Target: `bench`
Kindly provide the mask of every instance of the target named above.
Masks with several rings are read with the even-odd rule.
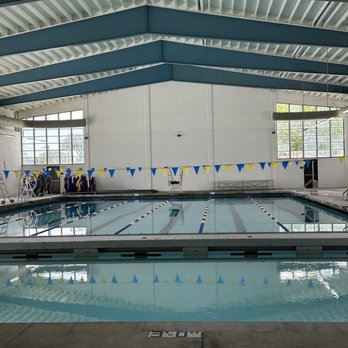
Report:
[[[215,191],[216,190],[241,190],[246,191],[244,190],[259,189],[272,189],[273,187],[273,180],[246,180],[234,181],[228,180],[230,181],[215,181],[213,186]]]

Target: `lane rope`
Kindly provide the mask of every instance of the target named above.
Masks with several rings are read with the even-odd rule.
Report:
[[[254,200],[255,199],[250,198],[251,202],[253,203],[262,211],[268,216],[281,227],[281,228],[285,230],[283,231],[290,232],[289,229],[288,229],[278,220],[264,208],[258,203]]]
[[[66,226],[67,225],[82,219],[85,219],[89,217],[93,217],[102,212],[121,206],[129,202],[130,201],[124,201],[124,202],[112,205],[104,208],[92,213],[87,214],[87,215],[75,218],[68,221],[62,224],[57,225],[44,230],[31,235],[31,236],[35,236],[51,230],[55,228],[61,228]],[[64,217],[60,220],[64,220],[68,218]]]
[[[208,202],[207,203],[202,216],[200,225],[198,233],[202,233],[205,225],[206,220],[210,205],[213,200],[214,199],[209,198]]]
[[[152,213],[168,203],[169,203],[168,199],[167,201],[163,202],[143,215],[139,217],[127,225],[116,232],[115,231],[114,235],[118,234],[122,232],[133,225],[141,220],[146,217],[152,214]]]

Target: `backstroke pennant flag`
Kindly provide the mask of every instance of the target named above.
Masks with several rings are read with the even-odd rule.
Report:
[[[90,170],[87,170],[88,177],[91,177],[94,171],[93,169],[88,169]]]
[[[254,163],[248,163],[247,165],[249,169],[249,170],[253,170],[255,165]]]
[[[289,164],[289,161],[282,161],[282,165],[284,169],[285,170]]]
[[[215,165],[216,174],[217,173],[219,173],[221,166],[222,165]]]
[[[24,172],[26,176],[30,176],[29,175],[31,171],[29,170],[25,170]]]
[[[142,167],[138,167],[139,174],[142,170]]]
[[[178,169],[178,167],[173,167],[171,168],[174,176],[176,176]]]
[[[168,168],[162,168],[163,177],[164,176],[168,175],[167,174]]]
[[[20,171],[18,170],[14,170],[14,173],[16,177],[17,179],[19,176]]]
[[[198,174],[200,167],[201,166],[194,166],[194,170],[196,174]]]
[[[272,166],[275,170],[278,166],[280,164],[277,162],[272,162]]]
[[[340,164],[344,164],[345,160],[345,157],[341,157],[337,158],[339,159]]]
[[[129,171],[132,177],[134,176],[136,169],[132,168],[129,168]]]
[[[227,172],[230,172],[231,168],[231,164],[226,164],[225,167]]]
[[[111,178],[114,176],[115,170],[116,169],[110,169],[108,170]]]
[[[262,170],[264,170],[266,162],[265,164],[265,162],[261,162],[259,163]]]
[[[98,174],[99,172],[100,177],[102,177],[106,174],[105,173],[104,169],[97,169]]]
[[[310,166],[311,160],[305,160],[304,163],[305,161],[305,166],[308,168]]]
[[[269,162],[267,163],[269,168],[271,168],[272,164],[272,162]]]
[[[186,166],[183,168],[183,172],[186,174],[188,174],[189,170],[189,168],[190,167]]]
[[[244,168],[245,165],[243,164],[237,164],[238,171],[241,172]]]
[[[5,170],[3,171],[6,179],[7,179],[9,174],[9,170]]]
[[[69,168],[67,168],[66,170],[66,174],[69,178],[70,177],[72,170]]]
[[[209,173],[211,166],[203,166],[204,169],[207,174]]]
[[[154,176],[156,175],[157,168],[151,168],[151,171]]]

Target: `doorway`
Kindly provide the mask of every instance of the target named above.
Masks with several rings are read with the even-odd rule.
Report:
[[[307,188],[313,188],[313,184],[314,180],[318,182],[318,160],[316,159],[312,159],[304,165],[304,187]]]

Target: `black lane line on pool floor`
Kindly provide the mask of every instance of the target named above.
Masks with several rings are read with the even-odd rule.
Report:
[[[88,217],[93,217],[98,214],[104,211],[106,211],[123,205],[129,202],[130,201],[124,201],[124,202],[117,204],[112,205],[104,208],[92,213],[88,214],[84,216],[78,217],[68,221],[62,224],[57,225],[31,235],[31,236],[35,236],[51,230],[55,228],[60,228],[64,227],[69,224],[77,221],[82,219],[86,219]],[[61,219],[65,219],[67,218],[63,218]]]
[[[250,198],[251,202],[253,203],[262,211],[268,216],[275,222],[283,229],[287,232],[290,232],[283,224],[272,215],[264,208],[254,200],[255,199]]]
[[[70,209],[84,205],[89,204],[91,203],[87,202],[85,203],[80,203],[65,207],[63,207],[40,213],[37,213],[36,216],[37,217],[47,214],[50,214],[56,212],[61,211],[65,209]],[[24,218],[23,216],[12,220],[4,221],[0,222],[0,226],[6,224],[19,221],[24,220],[29,216],[27,214]],[[35,211],[34,210],[34,209],[31,210],[27,212]]]
[[[133,225],[141,220],[146,217],[152,214],[152,213],[166,204],[170,202],[168,201],[164,201],[166,202],[163,202],[159,205],[149,211],[143,215],[133,221],[127,225],[116,232],[115,231],[114,235],[118,234],[122,232]]]
[[[213,200],[213,199],[210,198],[207,203],[202,216],[201,221],[201,222],[198,233],[202,233],[205,225],[206,220],[210,205]]]

